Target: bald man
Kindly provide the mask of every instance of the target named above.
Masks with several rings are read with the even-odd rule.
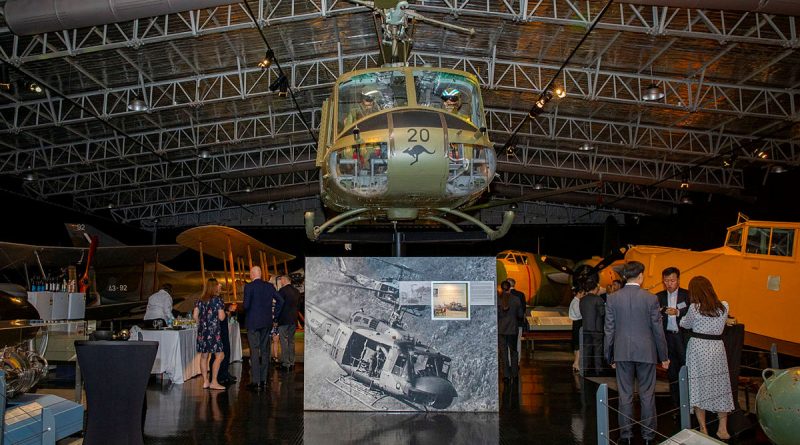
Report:
[[[279,314],[283,305],[283,299],[272,284],[263,280],[260,267],[254,265],[250,272],[251,282],[246,284],[244,288],[244,309],[246,317],[246,327],[248,331],[248,340],[250,347],[251,381],[247,386],[251,389],[265,389],[268,379],[268,372],[271,331],[273,324],[273,304],[275,313]]]

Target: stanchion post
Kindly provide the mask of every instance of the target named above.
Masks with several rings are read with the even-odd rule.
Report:
[[[6,396],[6,387],[5,372],[0,369],[0,445],[4,445],[5,425]]]
[[[584,345],[583,329],[582,326],[579,330],[579,374],[581,377],[585,377],[586,363],[586,357]]]
[[[779,362],[777,347],[776,343],[772,343],[770,350],[770,354],[771,368],[776,369],[780,369]]]
[[[691,429],[689,392],[688,383],[688,369],[684,364],[679,371],[679,385],[680,407],[681,429]]]
[[[610,443],[609,438],[609,428],[608,399],[608,388],[607,384],[601,384],[598,388],[596,395],[597,437],[597,445],[607,445]]]

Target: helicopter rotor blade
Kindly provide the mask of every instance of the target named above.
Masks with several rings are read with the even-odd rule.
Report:
[[[468,28],[429,18],[424,16],[419,13],[407,9],[405,12],[407,15],[417,20],[449,29],[460,32],[466,33],[470,35],[476,34],[474,28]]]

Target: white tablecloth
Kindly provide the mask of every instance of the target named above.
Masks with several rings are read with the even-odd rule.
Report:
[[[181,330],[142,330],[142,341],[159,341],[159,348],[151,372],[155,374],[165,373],[173,383],[181,384],[195,376],[201,374],[200,363],[200,356],[196,351],[196,342],[197,330],[194,328]]]
[[[229,331],[230,347],[230,351],[231,355],[230,360],[231,363],[243,360],[242,359],[242,345],[240,327],[238,321],[230,319],[228,325]]]

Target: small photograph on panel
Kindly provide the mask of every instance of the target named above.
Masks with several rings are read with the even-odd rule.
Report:
[[[470,320],[469,291],[469,282],[461,282],[449,281],[447,282],[431,282],[431,297],[432,319],[437,320]]]

